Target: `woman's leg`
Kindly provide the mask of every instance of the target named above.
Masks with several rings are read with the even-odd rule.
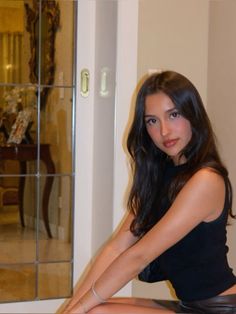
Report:
[[[154,301],[149,299],[137,298],[111,298],[107,303],[99,305],[88,312],[88,314],[143,314],[172,314],[176,312],[166,309],[160,305],[159,305]]]

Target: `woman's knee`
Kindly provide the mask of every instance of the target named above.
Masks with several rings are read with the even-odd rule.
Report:
[[[108,304],[104,305],[99,305],[95,307],[88,312],[88,314],[109,314]]]

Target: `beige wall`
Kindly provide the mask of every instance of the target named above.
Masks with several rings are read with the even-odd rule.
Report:
[[[236,23],[235,15],[236,9],[236,2],[233,0],[225,1],[212,1],[210,4],[210,18],[209,41],[209,61],[208,84],[208,110],[217,137],[219,141],[220,151],[223,157],[225,163],[228,168],[234,191],[236,191],[236,150],[235,146],[236,120],[236,108],[235,104],[236,100],[236,43],[234,39],[235,35]],[[235,271],[236,269],[235,239],[236,229],[236,222],[234,221],[233,225],[228,227],[228,241],[230,249],[229,254],[229,259]],[[236,213],[236,201],[234,200],[233,208]]]
[[[192,80],[199,90],[204,102],[206,102],[207,96],[207,73],[208,51],[208,10],[209,6],[207,0],[139,0],[139,15],[138,46],[138,80],[147,73],[149,69],[160,69],[164,70],[169,69],[182,73]],[[133,285],[133,295],[165,299],[174,297],[174,294],[164,282],[150,285],[134,280]]]
[[[207,84],[207,62],[208,40],[208,1],[204,0],[139,0],[139,7],[138,53],[138,80],[150,69],[168,69],[178,71],[184,74],[192,80],[200,91],[204,101],[206,100]]]

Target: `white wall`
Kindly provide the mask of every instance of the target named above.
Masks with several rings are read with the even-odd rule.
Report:
[[[138,29],[138,9],[139,5],[137,0],[119,0],[118,3],[117,52],[117,81],[116,94],[115,117],[115,146],[114,163],[115,167],[114,172],[114,204],[113,202],[114,213],[113,226],[116,227],[125,213],[126,203],[127,186],[129,178],[128,173],[127,155],[125,153],[126,149],[125,145],[129,121],[130,109],[134,99],[134,93],[137,83],[137,51]]]
[[[187,76],[197,87],[205,103],[207,99],[207,77],[208,55],[208,29],[209,17],[208,19],[209,8],[208,1],[204,0],[139,0],[139,21],[138,44],[138,80],[151,69],[174,70]],[[175,297],[174,294],[164,282],[150,285],[135,280],[133,284],[133,295],[138,296],[168,299]]]
[[[93,206],[92,229],[92,251],[95,252],[107,238],[111,235],[113,226],[113,171],[114,149],[114,136],[115,92],[116,62],[116,45],[117,23],[117,1],[112,1],[104,0],[96,2],[96,15],[95,38],[95,73],[90,74],[95,76],[94,97],[94,129],[93,140],[94,144],[93,161]],[[107,68],[107,85],[108,95],[101,94],[101,70]]]
[[[114,159],[114,183],[113,187],[114,191],[113,206],[113,229],[115,229],[121,220],[125,213],[126,206],[126,197],[127,185],[129,180],[128,175],[127,156],[125,153],[125,144],[127,125],[129,118],[130,106],[133,98],[133,94],[137,83],[137,45],[138,23],[138,0],[119,0],[118,5],[117,43],[117,60],[116,83],[115,125]],[[129,283],[116,295],[131,296],[131,283]]]

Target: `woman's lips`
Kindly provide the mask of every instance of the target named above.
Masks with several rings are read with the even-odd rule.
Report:
[[[163,145],[167,148],[173,147],[176,143],[177,143],[178,139],[174,139],[172,140],[167,140],[163,142]]]

